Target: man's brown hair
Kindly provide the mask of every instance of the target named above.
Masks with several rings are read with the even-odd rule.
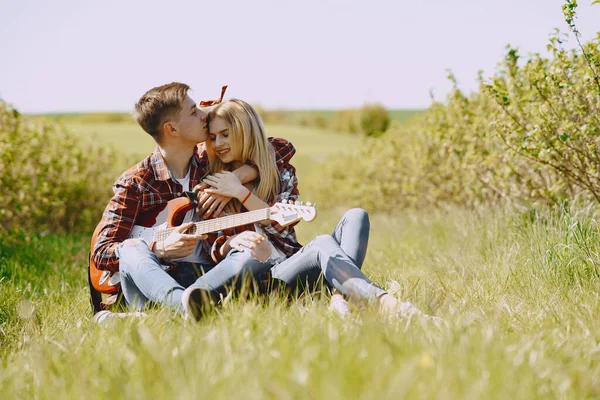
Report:
[[[139,125],[158,142],[160,134],[160,127],[166,122],[177,117],[181,110],[181,106],[189,90],[189,86],[185,84],[176,82],[172,82],[164,85],[152,88],[145,93],[136,104],[134,116]]]

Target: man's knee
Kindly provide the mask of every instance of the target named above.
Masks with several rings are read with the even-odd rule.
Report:
[[[232,262],[232,265],[236,275],[241,273],[252,272],[250,273],[260,272],[259,269],[262,269],[263,266],[268,269],[270,265],[253,257],[252,253],[249,249],[242,252],[236,250],[232,251],[228,256]]]
[[[119,261],[119,269],[122,275],[130,273],[139,266],[142,259],[151,255],[147,243],[138,239],[127,239],[119,245],[118,249]]]

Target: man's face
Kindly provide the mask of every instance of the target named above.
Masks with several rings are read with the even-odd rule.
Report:
[[[179,115],[179,120],[177,124],[181,137],[195,144],[205,141],[208,136],[208,131],[206,121],[207,113],[199,109],[193,99],[188,94],[182,103],[182,108]]]

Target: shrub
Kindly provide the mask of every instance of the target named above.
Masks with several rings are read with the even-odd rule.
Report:
[[[359,133],[360,119],[359,111],[355,109],[346,109],[344,110],[340,110],[335,113],[335,115],[332,128],[337,131],[353,133]]]
[[[368,136],[379,136],[386,132],[390,124],[390,117],[388,112],[381,104],[367,104],[360,109],[360,126],[363,133]]]
[[[554,57],[551,61],[535,53],[522,67],[518,65],[519,55],[516,49],[510,48],[500,71],[485,88],[496,102],[501,111],[499,117],[491,124],[510,150],[559,175],[564,182],[585,191],[600,202],[600,158],[598,154],[600,142],[600,85],[595,69],[600,69],[600,32],[597,39],[581,46],[581,50],[566,51],[562,46],[563,40],[557,35],[551,38],[548,49]]]
[[[58,231],[76,228],[88,230],[96,224],[111,193],[109,188],[127,163],[124,157],[109,149],[96,147],[87,144],[79,137],[68,132],[58,123],[39,120],[31,120],[21,116],[17,110],[0,100],[0,198],[0,217],[2,221],[0,230],[7,230],[17,228],[25,230],[49,230]]]
[[[541,204],[558,204],[576,199],[585,201],[598,200],[600,193],[600,159],[598,155],[600,135],[600,99],[593,70],[589,66],[588,60],[600,60],[600,34],[598,38],[582,46],[587,56],[581,50],[563,51],[557,39],[550,39],[549,48],[554,56],[551,60],[534,53],[521,67],[516,51],[510,47],[497,72],[488,82],[479,75],[480,90],[467,96],[459,90],[453,76],[448,76],[455,86],[444,103],[437,103],[408,123],[396,127],[386,136],[377,140],[367,140],[349,153],[329,160],[319,170],[319,190],[313,189],[322,205],[345,204],[389,212],[404,207],[444,207],[455,204],[469,207],[503,201],[525,208]]]

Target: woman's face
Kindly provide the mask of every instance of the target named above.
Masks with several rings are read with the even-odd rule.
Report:
[[[209,129],[209,133],[207,143],[214,151],[217,156],[223,163],[227,164],[238,160],[239,156],[233,152],[231,144],[228,126],[224,119],[220,117],[215,117],[210,120]]]

